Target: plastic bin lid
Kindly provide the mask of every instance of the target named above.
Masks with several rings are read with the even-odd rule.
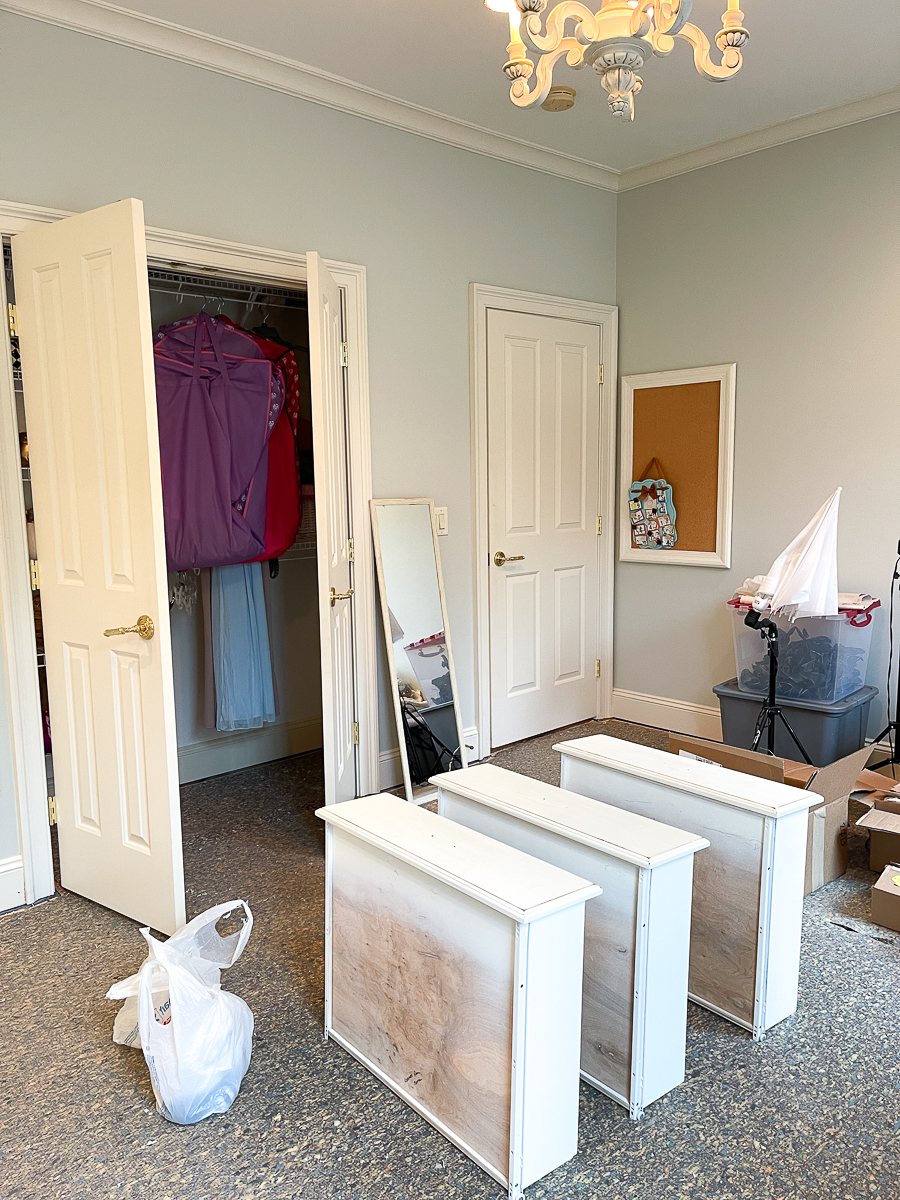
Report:
[[[820,702],[786,698],[776,695],[777,706],[816,711],[838,716],[842,715],[871,701],[878,694],[879,688],[867,685],[840,700],[833,702]],[[758,705],[765,699],[765,693],[749,693],[738,688],[737,678],[713,686],[713,693],[719,698],[738,699]]]
[[[866,608],[856,608],[840,607],[837,615],[848,619],[850,624],[857,627],[863,627],[871,623],[873,611],[882,605],[880,599],[873,598],[871,603]],[[750,612],[752,605],[745,596],[735,596],[725,601],[728,607],[739,612]],[[813,619],[835,620],[835,616],[807,617],[802,619],[808,620]],[[771,616],[770,612],[766,611],[760,616]]]

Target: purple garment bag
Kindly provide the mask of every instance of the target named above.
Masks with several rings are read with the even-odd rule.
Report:
[[[265,531],[268,440],[284,402],[283,381],[251,337],[221,324],[203,313],[159,330],[154,352],[167,557],[169,571],[234,564],[252,560],[265,553]]]

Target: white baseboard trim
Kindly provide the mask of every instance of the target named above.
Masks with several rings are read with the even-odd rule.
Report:
[[[22,906],[26,903],[25,890],[25,880],[24,863],[21,855],[16,855],[0,860],[0,913]]]
[[[719,708],[685,701],[614,688],[612,694],[612,716],[624,720],[717,741],[723,740]]]
[[[323,743],[321,717],[303,720],[265,726],[260,729],[216,734],[208,739],[183,745],[178,747],[179,777],[182,784],[321,748]]]
[[[382,792],[402,785],[403,781],[402,769],[399,749],[395,747],[388,750],[382,750],[379,755],[379,785]],[[467,760],[470,763],[478,761],[480,742],[478,731],[476,727],[471,727],[463,730],[463,739],[466,746]]]

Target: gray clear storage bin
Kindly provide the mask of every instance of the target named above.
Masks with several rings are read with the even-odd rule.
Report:
[[[871,702],[878,693],[877,687],[866,686],[839,701],[829,704],[778,699],[779,705],[815,765],[825,766],[862,748],[864,744]],[[712,688],[720,704],[723,743],[749,750],[763,699],[740,689],[735,678]],[[781,722],[776,720],[775,755],[796,761],[803,759]],[[762,752],[767,751],[767,732],[758,748]]]
[[[881,604],[877,600],[868,610],[842,610],[837,616],[800,618],[793,622],[780,615],[762,614],[774,620],[778,630],[779,655],[776,693],[778,698],[817,703],[832,703],[846,697],[864,687],[872,632],[872,611]],[[732,613],[737,682],[741,691],[761,695],[768,694],[768,648],[759,631],[745,625],[744,618],[750,607],[732,599],[727,603]]]

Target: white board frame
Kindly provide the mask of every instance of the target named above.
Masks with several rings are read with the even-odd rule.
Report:
[[[736,363],[624,376],[621,381],[620,470],[619,496],[619,561],[730,569],[732,536]],[[716,547],[714,551],[680,551],[676,548],[656,550],[632,546],[628,499],[629,489],[632,484],[634,392],[640,389],[702,383],[720,382],[718,445]]]

